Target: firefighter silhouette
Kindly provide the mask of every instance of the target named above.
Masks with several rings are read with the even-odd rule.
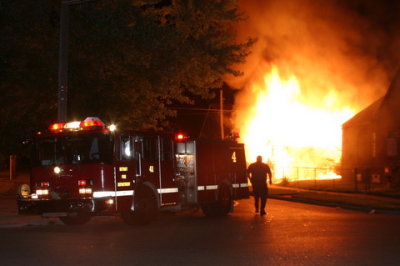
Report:
[[[250,164],[247,170],[248,176],[253,187],[254,199],[255,209],[256,213],[260,212],[260,215],[266,215],[265,208],[266,204],[268,195],[268,190],[267,179],[269,176],[269,183],[272,184],[272,174],[269,166],[262,162],[262,156],[257,156],[257,162]]]

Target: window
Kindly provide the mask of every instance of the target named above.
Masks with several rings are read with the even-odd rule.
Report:
[[[129,136],[121,136],[121,146],[120,148],[121,160],[128,160],[132,159],[133,155],[132,142]]]
[[[177,153],[180,154],[194,154],[194,142],[180,142],[182,143],[177,143]]]
[[[156,160],[158,159],[157,148],[157,139],[155,138],[145,137],[143,141],[143,159],[148,160]]]
[[[85,135],[61,136],[45,138],[40,138],[35,141],[33,157],[33,162],[34,166],[49,166],[67,164],[98,163],[111,163],[113,156],[113,142],[109,135],[99,134],[89,134]]]
[[[161,152],[161,156],[162,156],[161,160],[165,161],[167,160],[171,160],[173,159],[172,148],[172,140],[168,138],[161,138],[160,140]]]
[[[387,156],[392,157],[394,157],[398,155],[397,148],[397,142],[396,138],[392,137],[388,137],[386,140],[386,146]]]

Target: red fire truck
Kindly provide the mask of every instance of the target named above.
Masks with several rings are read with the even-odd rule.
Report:
[[[142,224],[150,222],[162,210],[176,211],[199,208],[208,216],[225,215],[233,209],[233,200],[247,198],[249,194],[246,172],[244,145],[231,140],[218,141],[189,139],[182,134],[173,134],[125,131],[114,130],[113,126],[107,127],[97,118],[88,118],[81,122],[57,123],[51,125],[48,132],[36,134],[32,142],[32,166],[30,184],[22,185],[18,195],[18,209],[20,214],[36,214],[45,217],[59,217],[64,224],[70,225],[85,224],[93,215],[119,215],[129,224]]]

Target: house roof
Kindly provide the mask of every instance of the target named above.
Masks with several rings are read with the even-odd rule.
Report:
[[[391,103],[395,102],[396,105],[399,105],[400,97],[400,69],[399,69],[396,74],[384,97],[385,98],[384,101],[386,103]]]
[[[384,101],[384,97],[381,97],[381,98],[377,100],[366,108],[361,111],[354,116],[343,124],[342,127],[345,128],[364,125],[372,123],[375,119],[376,115],[380,109],[381,106]]]
[[[344,123],[342,127],[346,128],[365,125],[372,123],[378,118],[378,116],[382,110],[382,107],[385,106],[396,112],[400,113],[400,69],[398,70],[392,82],[384,96],[377,100],[350,119]],[[395,108],[396,110],[392,109]]]

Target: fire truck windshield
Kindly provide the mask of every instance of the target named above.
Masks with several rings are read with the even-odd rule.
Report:
[[[87,134],[83,135],[66,135],[43,138],[36,139],[33,154],[33,166],[50,166],[70,164],[110,163],[112,163],[113,145],[113,141],[110,135],[98,134]]]

